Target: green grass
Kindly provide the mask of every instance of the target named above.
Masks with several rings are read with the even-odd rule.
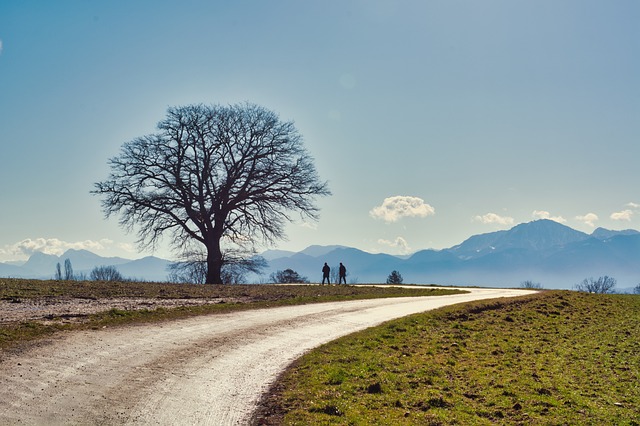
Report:
[[[323,298],[332,299],[391,297],[450,294],[461,293],[457,290],[419,287],[413,288],[403,288],[390,286],[344,285],[321,286],[315,285],[204,285],[135,282],[71,281],[13,279],[11,278],[0,278],[0,299],[5,300],[40,297],[66,297],[89,298],[127,297],[187,298],[207,298],[242,297],[249,298],[253,301],[275,301],[289,299],[307,299],[316,301]]]
[[[45,321],[31,321],[7,323],[0,323],[0,348],[5,350],[18,347],[24,343],[65,330],[88,329],[171,320],[199,315],[206,315],[241,310],[324,302],[387,297],[418,296],[432,296],[461,293],[454,289],[378,287],[360,285],[356,286],[321,286],[299,285],[286,286],[272,285],[196,285],[123,282],[67,281],[10,279],[0,278],[0,300],[20,303],[28,299],[43,298],[50,300],[57,298],[74,298],[89,299],[112,298],[207,299],[212,302],[203,305],[166,308],[130,310],[112,309],[84,317],[73,323],[67,323],[50,318]]]
[[[522,298],[487,301],[455,306],[408,317],[337,340],[309,353],[296,363],[278,382],[271,397],[264,402],[261,424],[311,425],[640,425],[640,297],[628,295],[598,295],[564,291],[549,291]]]

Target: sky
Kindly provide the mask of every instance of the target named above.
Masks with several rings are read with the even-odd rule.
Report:
[[[640,229],[640,2],[573,0],[414,0],[401,1],[353,0],[125,1],[0,1],[0,262],[25,260],[35,251],[59,255],[69,248],[87,249],[104,256],[173,258],[167,240],[153,252],[135,246],[136,235],[120,228],[117,217],[105,218],[92,186],[109,175],[108,162],[126,141],[155,132],[169,107],[196,104],[234,104],[248,101],[275,111],[283,121],[294,121],[322,179],[327,181],[333,195],[317,199],[321,219],[311,223],[296,220],[286,227],[287,239],[267,248],[298,251],[312,245],[344,245],[371,252],[397,254],[452,247],[473,235],[501,230],[545,217],[589,234],[596,228]]]

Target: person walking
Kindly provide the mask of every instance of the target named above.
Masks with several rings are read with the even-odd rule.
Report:
[[[330,285],[330,268],[326,262],[325,262],[323,267],[322,269],[323,277],[322,284],[326,283],[325,282],[326,279],[328,285],[329,283]]]
[[[339,272],[339,284],[340,284],[344,281],[345,286],[346,284],[346,267],[340,261]]]

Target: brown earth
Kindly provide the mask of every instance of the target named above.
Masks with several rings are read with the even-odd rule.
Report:
[[[125,310],[132,310],[164,308],[170,308],[182,306],[197,306],[207,304],[240,302],[249,301],[241,298],[149,298],[134,297],[100,298],[45,297],[35,298],[15,298],[8,300],[0,300],[0,324],[25,321],[52,322],[81,322],[89,315],[114,309]]]

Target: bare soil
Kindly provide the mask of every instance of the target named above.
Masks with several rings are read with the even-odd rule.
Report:
[[[81,322],[89,315],[114,309],[125,310],[155,309],[160,307],[169,308],[184,306],[195,306],[208,304],[246,301],[241,298],[153,298],[131,297],[105,298],[46,297],[37,297],[35,298],[13,298],[9,300],[0,300],[0,324],[25,321],[52,322]]]

